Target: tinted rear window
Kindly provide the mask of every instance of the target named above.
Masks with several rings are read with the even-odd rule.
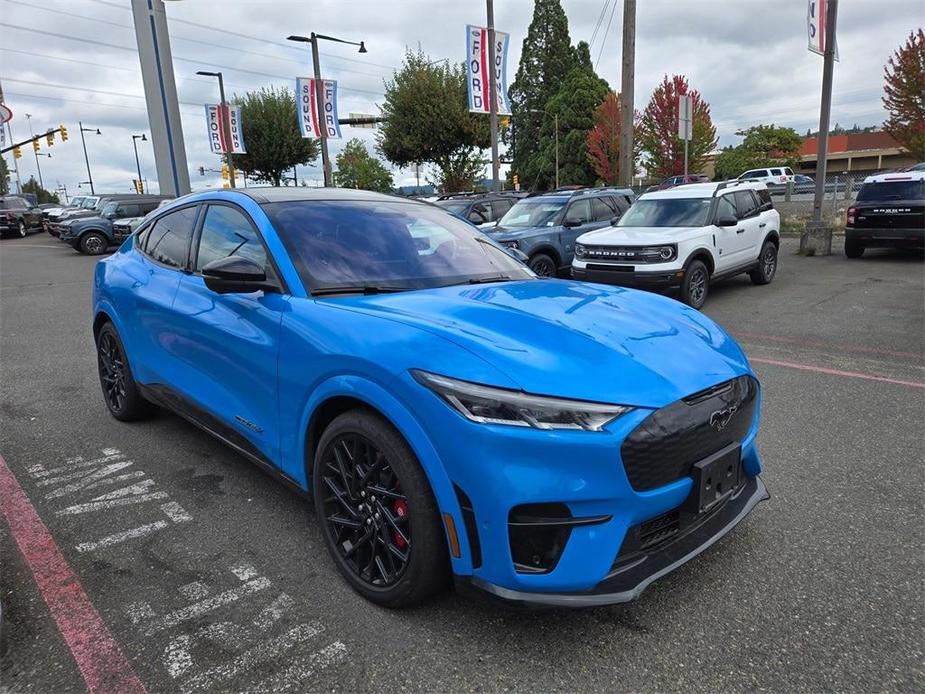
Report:
[[[890,181],[878,183],[866,183],[862,185],[857,197],[858,201],[914,200],[925,200],[925,180],[908,180],[906,181]]]

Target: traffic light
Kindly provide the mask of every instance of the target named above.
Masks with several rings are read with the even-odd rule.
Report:
[[[230,188],[230,183],[228,182],[224,182],[223,184],[223,188]]]
[[[37,154],[40,150],[40,144],[37,138],[32,141],[33,149]]]
[[[143,181],[135,179],[133,179],[133,185],[137,193],[144,194]]]
[[[512,182],[515,187],[519,185],[519,178],[518,174],[513,174],[512,177]]]
[[[223,180],[229,180],[229,169],[227,164],[223,164],[222,167],[221,172],[221,176]]]
[[[502,128],[506,128],[509,126],[510,122],[510,118],[506,116],[501,116],[499,119],[499,124]]]
[[[198,172],[200,176],[204,176],[205,174],[205,170],[204,166],[200,166],[199,168],[198,166]]]
[[[22,156],[21,150],[19,146],[16,146],[13,150],[14,158],[17,159],[21,158]]]
[[[46,135],[46,142],[49,147],[53,146],[54,142],[54,131],[49,131]]]
[[[68,139],[68,135],[66,127],[62,124],[59,125],[59,129],[61,136],[61,141],[65,143]]]

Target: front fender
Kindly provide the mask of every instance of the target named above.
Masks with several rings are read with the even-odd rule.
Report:
[[[471,553],[465,531],[465,526],[452,484],[432,443],[418,421],[400,401],[379,385],[363,377],[355,375],[340,375],[328,379],[315,388],[309,398],[300,420],[299,460],[306,461],[302,466],[291,466],[289,472],[304,488],[309,489],[307,475],[307,435],[311,418],[321,404],[333,397],[351,397],[366,403],[384,416],[404,437],[420,463],[429,481],[441,514],[449,513],[454,520],[461,551],[461,558],[451,557],[454,574],[472,574]]]

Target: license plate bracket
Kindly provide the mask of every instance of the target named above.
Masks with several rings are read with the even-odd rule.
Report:
[[[715,507],[731,496],[740,485],[742,477],[741,448],[740,444],[733,444],[694,464],[691,469],[693,483],[687,506],[688,511],[698,514],[708,513]]]

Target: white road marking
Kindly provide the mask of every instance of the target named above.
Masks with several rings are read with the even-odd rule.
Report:
[[[277,637],[264,642],[244,652],[229,663],[212,667],[189,679],[182,683],[181,689],[184,693],[199,690],[211,691],[217,688],[218,683],[225,681],[247,671],[256,665],[278,656],[284,651],[300,643],[307,641],[324,631],[324,626],[317,622],[309,624],[302,624]]]
[[[278,692],[293,689],[303,691],[308,688],[308,679],[319,670],[324,669],[343,660],[347,654],[347,647],[341,641],[337,641],[310,655],[305,661],[297,663],[261,682],[253,688],[248,688],[244,691],[261,692]]]
[[[200,582],[193,582],[179,587],[178,591],[186,598],[191,601],[201,600],[210,594],[210,589],[204,584]]]
[[[231,572],[242,581],[246,581],[260,574],[251,564],[241,563],[231,568]]]
[[[103,479],[111,474],[132,465],[132,461],[124,461],[107,465],[96,471],[85,473],[79,480],[58,488],[52,490],[45,495],[46,499],[56,498],[86,488],[91,488],[99,486],[100,481],[111,484],[120,479],[124,479],[125,475],[119,476],[105,480]],[[131,477],[143,476],[145,473],[140,471],[130,473],[126,473]],[[49,480],[44,480],[45,484],[49,484]]]
[[[136,483],[128,486],[93,498],[92,501],[104,501],[142,495],[149,493],[146,491],[156,483],[151,479],[146,479],[141,482]]]
[[[152,493],[139,495],[102,501],[95,501],[79,504],[62,509],[55,513],[59,516],[73,515],[90,512],[142,503],[149,501],[170,498],[166,492],[154,492]]]
[[[133,624],[137,624],[142,621],[155,617],[155,613],[149,603],[145,602],[136,602],[128,605],[125,609],[127,615],[132,623]]]
[[[231,650],[239,650],[243,648],[245,642],[237,626],[229,621],[205,625],[191,634],[180,635],[171,640],[163,653],[162,658],[171,677],[175,679],[187,673],[194,665],[192,651],[194,640],[206,639],[221,644],[222,651]]]
[[[79,458],[75,460],[80,461],[71,464],[65,463],[65,465],[49,469],[40,469],[32,475],[37,478],[46,478],[55,475],[67,474],[69,479],[73,479],[73,472],[77,469],[89,467],[97,467],[101,465],[116,461],[125,458],[121,453],[116,452],[93,460],[85,461]],[[59,481],[65,481],[64,478]]]
[[[106,536],[98,540],[80,543],[74,547],[79,552],[84,552],[93,551],[118,544],[128,540],[146,536],[152,533],[168,527],[168,521],[158,521]]]
[[[259,577],[234,589],[226,591],[163,616],[152,620],[145,628],[145,635],[151,635],[161,630],[169,628],[188,620],[198,618],[222,606],[236,601],[245,596],[270,587],[270,581],[264,577]]]
[[[160,506],[161,511],[167,515],[174,523],[180,523],[192,521],[192,516],[185,511],[177,502],[171,501]]]
[[[259,629],[264,630],[268,628],[281,618],[285,613],[293,608],[295,604],[294,600],[286,593],[282,593],[279,597],[261,611],[256,618],[254,623]]]

